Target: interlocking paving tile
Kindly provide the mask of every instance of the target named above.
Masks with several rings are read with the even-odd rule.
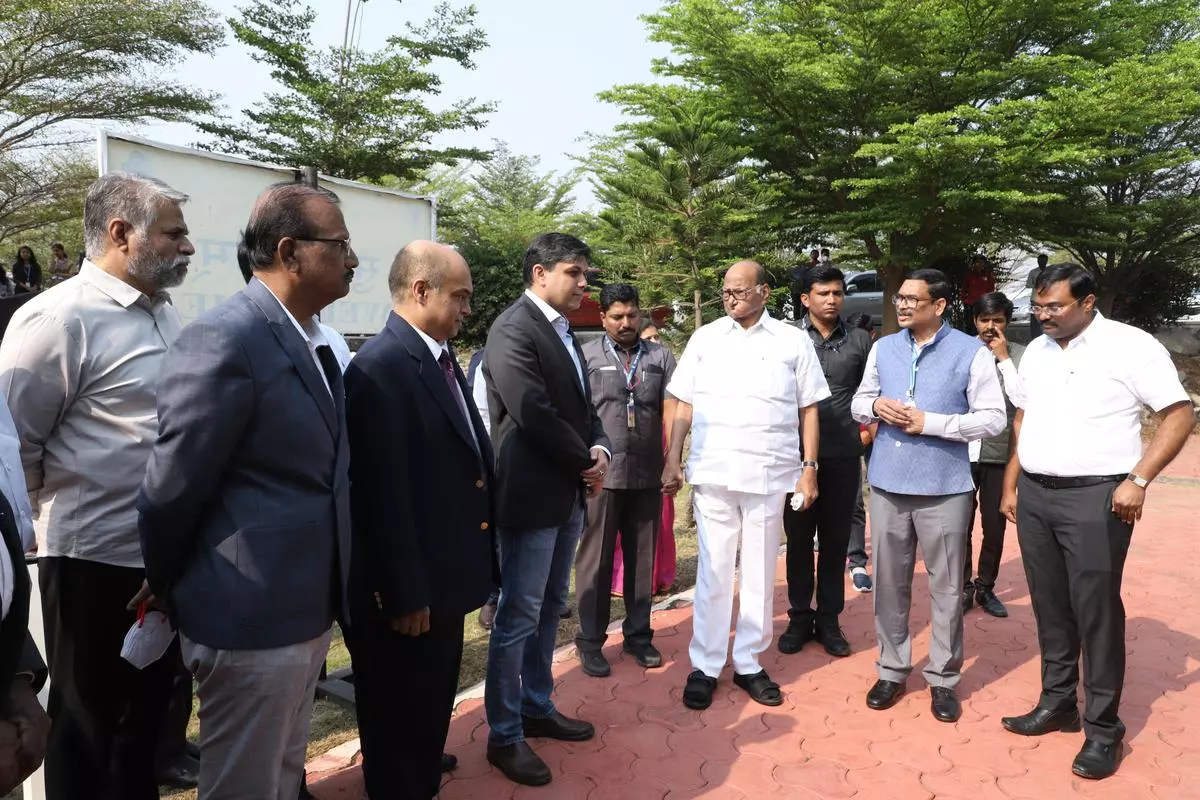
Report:
[[[761,661],[785,693],[785,704],[775,709],[757,705],[732,684],[732,669],[726,667],[710,710],[696,712],[681,705],[682,687],[690,670],[691,606],[654,612],[655,641],[666,661],[660,670],[643,670],[620,650],[620,634],[611,638],[604,652],[614,666],[611,678],[585,677],[570,647],[555,658],[556,704],[563,713],[582,716],[597,725],[597,738],[584,743],[531,742],[555,775],[550,786],[516,787],[485,761],[487,726],[479,697],[458,704],[446,748],[460,758],[460,768],[444,782],[440,800],[644,800],[741,800],[766,796],[802,800],[1200,800],[1200,595],[1192,591],[1200,578],[1200,563],[1181,557],[1180,543],[1193,537],[1200,487],[1164,482],[1152,490],[1127,561],[1124,592],[1127,615],[1127,676],[1121,711],[1128,730],[1122,767],[1116,776],[1098,783],[1075,778],[1069,768],[1085,737],[1080,733],[1028,738],[1007,733],[999,718],[1028,712],[1039,700],[1040,672],[1036,633],[1015,532],[1010,527],[997,592],[1011,612],[1009,619],[994,619],[975,609],[965,617],[966,662],[959,690],[965,713],[955,725],[937,722],[929,712],[929,693],[921,675],[929,647],[929,596],[920,565],[914,584],[912,619],[914,666],[904,699],[883,713],[866,709],[865,696],[876,677],[872,597],[848,590],[841,624],[855,652],[848,659],[831,658],[814,642],[795,655],[782,655],[773,645]],[[365,799],[356,767],[313,786],[319,800]],[[1200,439],[1193,439],[1167,475],[1200,479]],[[782,560],[776,587],[776,636],[788,625]]]

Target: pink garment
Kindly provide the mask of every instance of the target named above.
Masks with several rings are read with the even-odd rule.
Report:
[[[676,575],[676,552],[674,536],[674,519],[675,513],[673,497],[664,495],[660,521],[660,528],[654,560],[652,595],[664,592],[674,584]],[[624,565],[620,533],[618,532],[614,550],[612,593],[617,596],[623,596],[624,580]]]

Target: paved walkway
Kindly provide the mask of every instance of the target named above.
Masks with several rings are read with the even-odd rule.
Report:
[[[606,653],[614,668],[610,679],[587,678],[569,653],[560,654],[556,700],[561,711],[593,721],[599,735],[582,745],[535,740],[534,747],[553,769],[554,782],[538,789],[514,786],[485,762],[486,727],[481,699],[463,700],[457,709],[447,749],[458,756],[461,766],[443,785],[442,800],[507,798],[657,800],[761,798],[936,798],[940,800],[1103,800],[1179,800],[1200,798],[1200,546],[1195,534],[1200,513],[1200,439],[1195,438],[1154,490],[1128,559],[1124,592],[1128,617],[1128,671],[1121,712],[1128,729],[1124,762],[1117,776],[1098,783],[1073,778],[1069,764],[1083,741],[1082,734],[1058,734],[1030,740],[1005,733],[998,718],[1028,710],[1038,697],[1039,663],[1035,629],[1014,532],[1010,531],[997,591],[1012,616],[996,620],[975,609],[966,618],[966,663],[959,693],[964,702],[963,718],[953,726],[933,720],[918,663],[907,695],[895,708],[880,713],[867,709],[863,698],[876,677],[871,597],[848,590],[842,625],[855,651],[849,659],[831,659],[814,643],[792,657],[770,649],[763,665],[785,690],[785,705],[771,710],[752,702],[724,675],[711,709],[694,713],[680,703],[692,623],[689,608],[661,611],[655,617],[656,642],[666,659],[663,669],[646,671],[621,654],[619,636],[611,637]],[[929,644],[929,604],[923,575],[917,574],[913,605],[914,655],[923,659]],[[365,798],[357,767],[319,782],[313,792],[322,800]],[[776,632],[786,624],[782,560],[776,594]]]

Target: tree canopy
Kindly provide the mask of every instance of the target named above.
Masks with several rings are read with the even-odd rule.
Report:
[[[229,22],[237,41],[251,50],[253,59],[268,66],[281,88],[239,114],[239,119],[199,124],[201,130],[216,137],[213,142],[200,144],[215,150],[291,166],[314,166],[324,173],[351,180],[378,181],[389,175],[404,183],[418,179],[431,166],[486,159],[487,151],[474,147],[438,147],[431,141],[444,132],[481,129],[495,105],[469,98],[456,101],[445,110],[434,110],[429,103],[441,94],[441,79],[433,64],[473,69],[472,56],[486,45],[486,35],[475,23],[476,11],[472,5],[456,10],[446,3],[438,5],[427,23],[408,26],[406,35],[390,36],[382,49],[368,53],[352,47],[316,47],[311,38],[317,12],[299,0],[254,0]]]

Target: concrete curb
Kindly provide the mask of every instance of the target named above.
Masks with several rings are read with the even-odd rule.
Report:
[[[345,797],[350,798],[362,797],[361,754],[359,741],[356,737],[315,758],[306,765],[309,788],[318,793],[323,800]],[[652,607],[652,613],[684,607],[692,604],[694,591],[693,587],[666,598]],[[461,691],[455,698],[455,713],[463,701],[483,699],[485,683],[482,681]],[[571,642],[556,649],[552,663],[561,663],[575,658],[575,646]],[[621,631],[622,620],[614,620],[607,631],[610,635]]]

